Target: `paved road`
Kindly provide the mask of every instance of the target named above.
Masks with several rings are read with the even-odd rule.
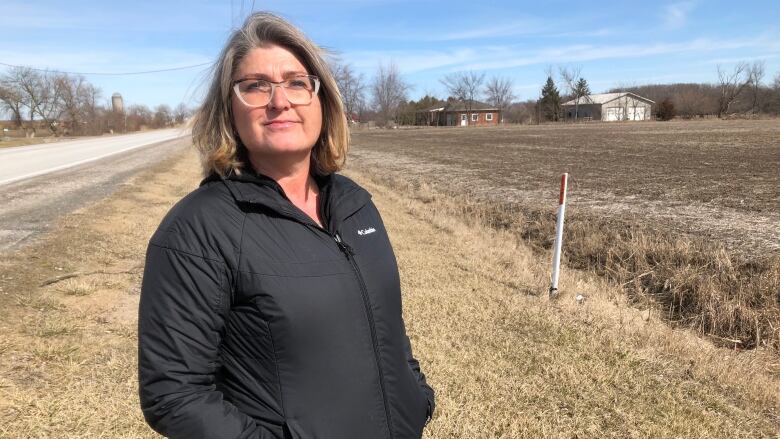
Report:
[[[131,135],[120,137],[139,139],[138,144],[132,147],[126,144],[118,149],[124,151],[109,153],[110,155],[42,175],[0,185],[0,254],[18,249],[32,242],[52,225],[61,216],[86,205],[97,201],[111,194],[132,176],[192,145],[187,137],[138,146],[149,141],[149,137]],[[0,155],[0,168],[9,169],[4,157]],[[93,145],[93,151],[107,152]],[[6,178],[6,174],[0,174],[1,178]],[[64,142],[55,145],[61,146]]]
[[[128,135],[99,137],[21,147],[13,147],[0,149],[0,185],[6,184],[97,160],[113,155],[148,145],[178,138],[188,135],[183,129],[166,129]]]

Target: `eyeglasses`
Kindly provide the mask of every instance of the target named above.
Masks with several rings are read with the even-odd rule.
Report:
[[[285,96],[291,104],[300,105],[305,105],[311,103],[313,96],[319,91],[320,81],[318,77],[311,75],[304,75],[291,78],[281,82],[275,82],[262,79],[250,78],[246,78],[233,81],[233,90],[242,103],[249,107],[262,107],[268,105],[272,98],[276,88],[281,86],[284,90]]]

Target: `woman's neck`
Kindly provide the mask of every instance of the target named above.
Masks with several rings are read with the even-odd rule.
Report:
[[[276,181],[281,187],[288,199],[297,207],[309,216],[318,224],[322,225],[322,221],[319,217],[317,198],[320,190],[310,172],[311,160],[310,153],[305,157],[298,159],[291,157],[276,157],[268,158],[250,157],[250,161],[254,170]]]
[[[256,172],[266,176],[274,180],[281,186],[288,198],[293,199],[303,200],[307,199],[311,191],[317,191],[317,186],[310,174],[310,167],[311,163],[310,154],[307,154],[303,157],[250,157],[250,161],[253,168]]]

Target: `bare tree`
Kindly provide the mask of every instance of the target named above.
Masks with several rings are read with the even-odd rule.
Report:
[[[88,125],[95,125],[94,118],[96,117],[97,101],[100,96],[100,90],[95,87],[91,84],[82,76],[72,76],[65,74],[57,74],[53,79],[55,86],[60,90],[62,110],[62,114],[67,124],[67,129],[74,134],[84,134],[89,131]]]
[[[590,91],[587,83],[581,75],[581,67],[577,66],[578,67],[561,67],[559,70],[560,77],[569,94],[575,102],[575,111],[574,116],[576,122],[578,118],[579,105],[582,98],[590,94]]]
[[[10,84],[5,84],[4,79],[0,79],[0,108],[9,113],[10,113],[12,120],[17,128],[21,128],[23,119],[22,113],[23,109],[26,105],[22,100],[22,95]]]
[[[761,83],[765,74],[765,61],[755,61],[748,69],[748,78],[751,95],[751,112],[754,114],[758,113],[760,109]]]
[[[27,82],[32,88],[27,89],[30,94],[30,101],[33,106],[33,109],[44,122],[52,134],[56,135],[60,134],[61,127],[59,122],[64,112],[64,92],[62,84],[57,75],[47,72],[38,75],[39,78],[37,82]]]
[[[717,65],[718,83],[719,88],[718,111],[717,116],[720,118],[727,114],[731,106],[737,99],[750,82],[749,67],[748,63],[744,62],[740,62],[736,64],[731,72],[727,72],[721,65]]]
[[[464,102],[466,106],[467,112],[471,112],[474,102],[478,96],[485,77],[484,73],[479,74],[470,70],[469,72],[461,72],[449,74],[439,81],[447,88],[450,95],[455,98]],[[470,123],[470,117],[467,122]]]
[[[386,66],[380,62],[376,75],[371,87],[371,92],[378,119],[379,125],[385,125],[395,118],[400,107],[406,100],[407,93],[410,87],[401,77],[400,73],[396,65],[392,61]]]
[[[78,97],[82,115],[85,119],[85,128],[87,133],[92,134],[98,134],[102,132],[102,122],[104,109],[98,103],[102,95],[101,89],[90,83],[87,83],[80,89]]]
[[[166,104],[159,104],[155,109],[152,123],[155,128],[163,128],[171,125],[173,121],[173,113],[170,107]]]
[[[41,72],[25,67],[15,67],[10,69],[6,76],[7,82],[11,84],[22,97],[21,101],[26,105],[31,121],[37,116],[44,122],[53,135],[59,134],[58,122],[63,112],[63,91],[61,83],[55,74],[48,72]]]
[[[523,124],[532,123],[538,123],[537,117],[537,113],[539,102],[535,100],[527,100],[522,102],[514,102],[508,105],[505,120],[510,123],[519,123]]]
[[[145,127],[148,127],[152,125],[153,117],[154,116],[151,110],[147,106],[135,104],[127,108],[126,113],[126,119],[129,132],[130,131],[137,131]]]
[[[91,84],[83,76],[74,76],[62,73],[42,72],[25,67],[15,67],[8,70],[0,79],[0,104],[14,119],[18,127],[22,127],[26,116],[30,122],[30,132],[34,133],[34,121],[38,119],[44,122],[53,135],[60,134],[66,131],[77,134],[101,132],[101,108],[98,102],[101,94],[100,89]]]
[[[494,77],[496,76],[490,78],[486,85],[485,93],[489,104],[499,109],[503,115],[508,107],[515,98],[515,96],[512,91],[512,82],[510,78]]]
[[[187,118],[191,116],[192,112],[187,106],[186,104],[182,102],[177,105],[173,111],[172,117],[175,124],[180,124],[184,123]]]
[[[352,122],[355,115],[357,115],[359,120],[365,108],[366,102],[365,96],[366,88],[363,75],[356,73],[349,64],[344,64],[333,62],[333,71],[341,94],[343,105],[349,121]]]

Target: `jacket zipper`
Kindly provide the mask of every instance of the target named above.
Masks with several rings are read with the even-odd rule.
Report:
[[[361,273],[354,258],[354,254],[350,246],[343,242],[337,231],[332,236],[340,250],[342,251],[351,265],[356,278],[357,278],[368,319],[377,368],[379,376],[380,387],[388,426],[388,430],[391,439],[394,438],[392,427],[392,419],[389,410],[389,405],[385,389],[384,376],[380,360],[380,355],[378,349],[378,343],[373,313],[368,295],[368,291]],[[292,216],[304,224],[308,224],[316,229],[320,230],[328,234],[330,233],[319,225],[315,223],[308,217],[303,217],[299,214],[291,212]]]
[[[388,430],[392,439],[393,437],[391,416],[389,410],[389,406],[385,389],[383,371],[381,365],[374,318],[373,313],[364,280],[356,263],[352,249],[347,244],[343,242],[339,234],[335,233],[333,237],[339,248],[345,255],[352,267],[359,284],[369,323],[376,363],[379,375],[380,387],[382,395],[384,407],[388,424]]]

